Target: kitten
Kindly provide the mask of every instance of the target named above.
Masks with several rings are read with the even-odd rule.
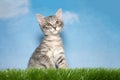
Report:
[[[47,68],[45,69],[50,68],[67,68],[66,59],[65,60],[64,49],[63,44],[61,38],[59,34],[61,31],[63,27],[62,16],[62,11],[60,8],[56,13],[55,15],[51,16],[45,17],[39,14],[37,14],[37,19],[41,29],[42,29],[43,32],[45,36],[44,37],[44,38],[41,43],[36,50],[35,50],[30,59],[28,65],[29,68]]]

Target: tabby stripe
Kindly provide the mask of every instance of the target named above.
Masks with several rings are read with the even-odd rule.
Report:
[[[45,38],[46,43],[48,41],[53,41],[49,39],[47,39]]]
[[[57,63],[62,57],[61,55],[57,60]]]
[[[65,59],[63,58],[57,63],[59,64]]]
[[[64,52],[60,52],[59,54],[64,54]]]
[[[49,52],[47,51],[40,51],[44,53]]]
[[[48,67],[44,64],[39,64],[45,68],[46,68]]]
[[[48,42],[59,41],[57,42],[61,41],[61,39],[55,40],[45,39],[46,42]]]

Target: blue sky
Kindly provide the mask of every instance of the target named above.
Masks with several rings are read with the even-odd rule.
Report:
[[[66,57],[70,68],[88,68],[98,67],[115,68],[119,68],[120,66],[120,34],[120,9],[119,11],[120,5],[119,6],[120,1],[118,0],[75,0],[77,1],[71,0],[59,0],[61,1],[55,0],[50,1],[46,0],[1,0],[0,3],[0,69],[9,68],[19,68],[23,69],[27,68],[28,61],[30,57],[35,49],[40,43],[41,40],[43,36],[43,34],[39,27],[35,14],[38,13],[43,14],[41,15],[48,16],[53,14],[58,10],[56,9],[62,8],[63,12],[63,16],[64,26],[63,30],[61,33],[65,48]]]

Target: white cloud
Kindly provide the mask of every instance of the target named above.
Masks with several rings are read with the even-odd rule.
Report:
[[[66,11],[67,12],[63,12],[63,19],[65,24],[73,24],[75,22],[79,22],[79,18],[78,14],[72,12]]]
[[[25,14],[29,12],[29,7],[28,9],[29,4],[29,0],[1,0],[0,3],[0,19],[12,18],[19,15]]]

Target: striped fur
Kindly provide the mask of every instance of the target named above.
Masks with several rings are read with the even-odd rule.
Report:
[[[65,57],[64,53],[64,49],[63,45],[62,40],[59,34],[61,31],[63,27],[62,16],[62,11],[60,8],[55,15],[47,17],[44,17],[40,15],[37,15],[37,18],[39,23],[42,30],[45,35],[44,38],[41,43],[36,50],[35,50],[30,59],[28,65],[29,68],[47,68],[45,69],[50,68],[67,68],[67,66]]]

